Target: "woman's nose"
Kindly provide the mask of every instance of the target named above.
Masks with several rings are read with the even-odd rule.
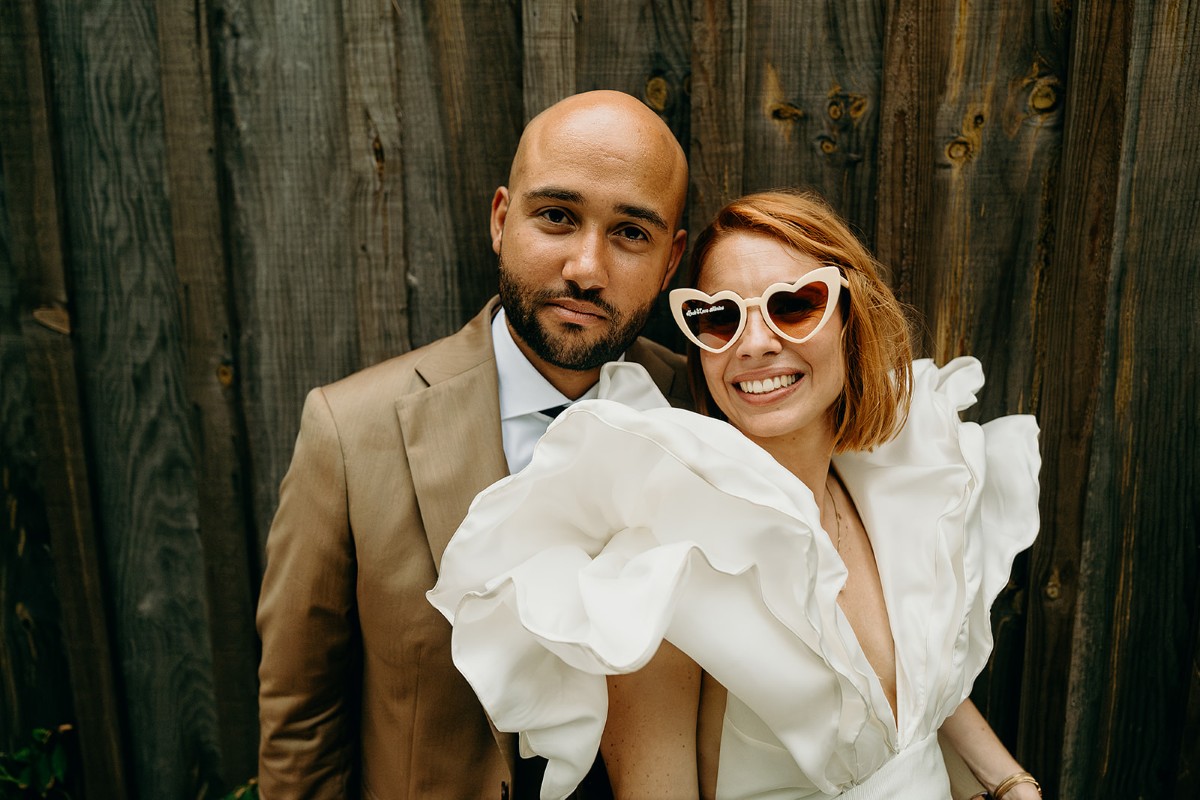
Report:
[[[776,333],[767,325],[759,308],[754,307],[747,310],[748,315],[745,326],[737,344],[737,353],[739,357],[751,358],[780,352],[782,348],[782,343]]]

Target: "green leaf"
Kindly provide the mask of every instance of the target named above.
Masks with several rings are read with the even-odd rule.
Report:
[[[56,743],[51,756],[54,775],[60,781],[64,781],[66,776],[67,760],[65,749]]]

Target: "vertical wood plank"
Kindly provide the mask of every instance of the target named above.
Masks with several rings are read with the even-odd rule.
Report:
[[[48,544],[53,573],[23,566],[20,571],[54,588],[62,640],[56,645],[30,633],[40,652],[39,679],[50,680],[54,699],[22,692],[39,709],[37,721],[22,713],[5,714],[3,724],[11,734],[26,736],[31,723],[50,726],[72,721],[79,762],[71,761],[68,789],[80,798],[127,795],[125,756],[100,567],[83,446],[74,356],[67,336],[66,295],[60,240],[61,231],[50,146],[52,135],[45,94],[39,24],[34,3],[13,3],[0,6],[0,281],[6,309],[1,325],[21,325],[5,332],[0,380],[4,387],[5,453],[30,459],[5,471],[4,492],[25,496],[23,507],[9,517],[12,528],[19,523],[17,547],[38,564]],[[11,386],[26,385],[21,407],[8,406]],[[53,663],[55,647],[65,650],[69,679]],[[37,439],[28,441],[23,429],[33,423]],[[32,620],[45,623],[41,608],[34,611]],[[20,429],[23,446],[9,434]]]
[[[1084,513],[1090,483],[1089,468],[1094,441],[1111,276],[1114,232],[1118,218],[1116,202],[1126,115],[1126,71],[1129,43],[1130,10],[1125,5],[1114,11],[1083,2],[1073,12],[1061,170],[1057,179],[1051,259],[1040,281],[1031,339],[1036,368],[1032,380],[1032,408],[1042,429],[1042,529],[1030,558],[1030,601],[1018,756],[1027,767],[1043,778],[1048,796],[1060,796],[1061,764],[1065,738],[1084,735],[1083,747],[1095,745],[1082,726],[1093,698],[1067,695],[1083,687],[1077,680],[1072,690],[1065,666],[1071,663],[1076,649],[1098,655],[1107,650],[1107,632],[1102,628],[1075,629],[1081,571],[1097,563],[1085,549],[1112,546],[1117,521],[1111,518],[1089,533]]]
[[[883,73],[885,77],[879,134],[879,195],[876,216],[875,250],[877,258],[891,270],[891,285],[901,299],[924,311],[930,306],[927,300],[933,293],[935,272],[925,266],[936,262],[936,253],[926,239],[925,215],[935,206],[934,184],[929,178],[934,172],[938,95],[942,80],[929,80],[930,76],[944,76],[949,68],[945,47],[949,34],[947,27],[950,15],[942,12],[935,0],[890,0],[886,17]]]
[[[495,259],[487,232],[490,201],[496,187],[505,183],[523,121],[519,46],[520,10],[506,3],[422,2],[415,0],[395,0],[397,49],[399,60],[405,199],[404,219],[413,347],[453,332],[478,311],[497,288]]]
[[[1110,279],[1101,344],[1103,352],[1083,521],[1084,537],[1068,705],[1071,709],[1062,756],[1063,796],[1159,797],[1172,795],[1187,715],[1188,680],[1194,657],[1200,541],[1200,505],[1192,488],[1200,484],[1200,406],[1194,401],[1200,374],[1195,362],[1200,330],[1193,318],[1200,294],[1200,162],[1179,156],[1177,144],[1200,124],[1200,110],[1179,100],[1200,85],[1200,61],[1193,46],[1200,34],[1200,3],[1157,4],[1144,2],[1130,8],[1124,121],[1111,255]]]
[[[794,187],[816,189],[858,229],[869,246],[874,232],[875,172],[883,52],[884,6],[877,0],[855,2],[760,0],[751,4],[746,27],[748,60],[745,148],[756,156],[746,164],[746,191]]]
[[[26,347],[20,325],[22,305],[16,251],[25,259],[34,254],[18,244],[10,218],[6,169],[9,135],[0,134],[0,649],[0,751],[11,753],[28,744],[30,732],[36,727],[53,729],[74,721],[67,656],[60,625],[62,613],[55,578],[52,544],[38,473],[39,459],[48,457],[38,441],[32,400],[35,392],[26,363]],[[7,56],[18,51],[0,52],[0,121],[13,118],[12,87],[21,76]],[[4,9],[0,9],[0,51],[8,44],[11,19]],[[32,219],[26,214],[16,221],[26,228],[22,237],[28,243]]]
[[[450,167],[440,109],[440,101],[435,69],[435,52],[428,37],[421,0],[394,0],[394,31],[397,62],[401,152],[403,259],[408,300],[410,342],[415,348],[453,332],[459,324],[465,302],[452,265],[457,263],[457,244],[453,231],[456,221],[452,214],[449,195]]]
[[[192,411],[190,423],[197,448],[196,483],[199,529],[203,546],[212,651],[213,679],[221,747],[220,773],[226,785],[241,783],[257,771],[258,722],[256,677],[258,642],[252,621],[258,573],[245,461],[245,434],[234,380],[236,332],[233,324],[217,184],[215,131],[206,8],[190,0],[160,0],[157,5],[167,173],[170,187],[171,230],[181,298],[187,395]]]
[[[576,92],[576,31],[579,21],[579,14],[575,0],[548,0],[544,2],[522,4],[523,95],[524,119],[526,123],[543,110],[563,98]]]
[[[690,102],[687,88],[691,54],[691,9],[688,3],[677,0],[579,0],[577,90],[612,89],[625,92],[641,99],[661,116],[685,146],[690,137]]]
[[[129,730],[134,733],[131,760],[135,793],[144,796],[193,796],[218,783],[219,752],[201,546],[197,520],[196,469],[188,417],[178,291],[171,240],[156,22],[153,3],[96,2],[86,6],[58,1],[43,4],[52,78],[64,216],[70,221],[64,251],[75,314],[72,321],[87,416],[88,448],[99,516]]]
[[[1188,688],[1186,706],[1186,715],[1181,746],[1176,769],[1177,780],[1173,794],[1169,795],[1174,800],[1189,800],[1200,795],[1200,615],[1196,615],[1196,624],[1191,639],[1185,646],[1185,651],[1191,652],[1191,664],[1187,678]],[[1191,608],[1200,607],[1200,597],[1195,597]],[[1200,595],[1200,584],[1196,585],[1196,594]]]
[[[357,366],[358,328],[349,217],[350,183],[346,137],[345,66],[340,16],[314,0],[295,2],[251,2],[247,0],[213,0],[212,42],[220,159],[225,201],[225,228],[238,327],[237,356],[233,377],[241,396],[252,468],[252,495],[260,558],[277,502],[278,486],[290,460],[306,391],[349,373]]]
[[[122,711],[125,702],[118,696],[118,673],[113,659],[121,650],[121,643],[109,640],[118,627],[110,623],[106,608],[112,581],[100,572],[104,556],[93,516],[94,502],[89,486],[89,468],[85,460],[84,421],[73,349],[62,328],[67,316],[50,307],[41,307],[34,318],[22,320],[30,383],[37,388],[33,404],[40,444],[47,456],[39,460],[38,471],[44,497],[62,618],[62,629],[70,666],[70,684],[82,764],[83,798],[128,797],[133,777],[131,766],[135,756]]]
[[[693,6],[693,36],[691,94],[692,120],[689,148],[690,182],[688,225],[691,235],[697,234],[725,203],[744,192],[744,142],[746,95],[746,0],[697,0]]]
[[[349,208],[352,229],[358,327],[358,366],[375,363],[411,349],[408,326],[409,300],[405,277],[403,211],[402,132],[392,20],[395,12],[390,3],[381,3],[376,0],[345,0],[343,5],[346,69],[346,119],[351,182]]]
[[[429,33],[435,56],[435,85],[440,88],[440,109],[449,173],[448,196],[454,227],[450,230],[456,245],[457,262],[453,275],[459,286],[460,306],[451,331],[476,313],[498,288],[496,262],[488,232],[490,202],[496,188],[506,182],[524,119],[524,105],[521,94],[520,9],[505,0],[474,2],[444,0],[428,4]]]

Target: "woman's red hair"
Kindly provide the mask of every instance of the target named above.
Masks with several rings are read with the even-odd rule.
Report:
[[[912,390],[912,354],[909,323],[903,307],[880,276],[885,269],[876,261],[839,216],[821,197],[811,193],[773,191],[748,195],[728,203],[696,238],[690,260],[690,286],[697,286],[710,251],[719,242],[732,234],[747,233],[767,236],[822,263],[840,266],[850,286],[841,293],[843,351],[846,359],[846,386],[831,410],[835,439],[835,451],[869,450],[895,436],[907,416]],[[709,392],[699,361],[699,347],[688,346],[688,372],[698,412],[724,419]]]

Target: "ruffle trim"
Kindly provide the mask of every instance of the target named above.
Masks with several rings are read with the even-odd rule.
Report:
[[[558,419],[539,443],[529,468],[481,492],[442,558],[440,579],[428,598],[454,625],[453,656],[499,730],[520,732],[521,754],[547,757],[542,797],[565,797],[587,773],[598,747],[608,707],[604,675],[632,672],[647,663],[665,637],[690,655],[763,721],[815,788],[830,795],[870,774],[908,741],[929,735],[966,695],[992,648],[988,607],[1004,584],[1014,555],[1029,545],[1037,530],[1036,427],[1029,418],[1003,418],[982,428],[957,419],[982,384],[982,371],[973,359],[959,359],[939,371],[928,362],[916,362],[913,410],[898,439],[874,451],[834,459],[872,535],[897,643],[902,729],[895,729],[885,695],[835,601],[847,573],[819,523],[820,512],[809,489],[728,424],[667,407],[648,376],[636,364],[609,364],[602,372],[600,399],[578,403]],[[929,634],[912,647],[898,633],[916,619]],[[813,735],[814,718],[836,727]],[[912,565],[915,551],[932,554]]]

